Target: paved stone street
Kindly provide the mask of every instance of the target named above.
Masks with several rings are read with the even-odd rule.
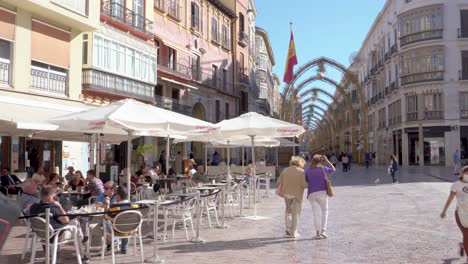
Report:
[[[208,229],[205,225],[201,231],[206,244],[193,244],[185,241],[183,231],[176,231],[176,239],[161,244],[159,255],[168,263],[334,263],[466,263],[458,255],[457,244],[461,239],[461,235],[455,223],[452,206],[446,220],[440,220],[439,215],[449,191],[450,182],[456,179],[448,168],[401,168],[398,172],[400,184],[393,185],[384,167],[366,169],[355,165],[350,173],[345,174],[339,172],[331,176],[335,189],[336,196],[330,200],[329,226],[328,230],[329,238],[325,240],[312,240],[314,233],[310,206],[305,199],[299,230],[301,237],[297,239],[284,238],[283,201],[271,192],[269,199],[263,198],[259,206],[258,215],[272,217],[265,220],[255,221],[239,218],[227,219],[228,229]],[[23,246],[24,228],[16,226],[1,254],[0,263],[19,263],[19,255]],[[70,257],[71,247],[64,247],[58,256],[63,263],[72,263],[76,260]],[[138,263],[140,258],[131,255],[118,255],[118,263]],[[152,256],[152,240],[145,240],[145,257]],[[110,263],[110,255],[106,255],[106,259],[102,262],[99,257],[93,258],[91,263]],[[252,210],[245,210],[245,215],[252,215]],[[374,184],[376,179],[380,179],[380,184]]]

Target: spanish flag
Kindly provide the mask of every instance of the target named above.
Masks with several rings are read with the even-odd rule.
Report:
[[[290,83],[293,77],[293,69],[296,64],[298,64],[296,54],[294,40],[292,29],[291,30],[290,41],[288,53],[286,63],[285,71],[284,75],[283,80],[286,84]]]

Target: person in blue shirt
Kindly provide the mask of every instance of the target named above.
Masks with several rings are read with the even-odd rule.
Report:
[[[116,199],[114,195],[114,183],[111,181],[109,181],[104,184],[104,186],[105,192],[96,197],[96,204],[98,207],[102,207],[105,208],[116,202]]]

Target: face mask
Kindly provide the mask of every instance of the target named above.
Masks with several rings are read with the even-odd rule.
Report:
[[[463,176],[463,180],[468,182],[468,174],[464,174]]]

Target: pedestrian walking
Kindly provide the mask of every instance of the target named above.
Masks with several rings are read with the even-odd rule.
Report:
[[[290,161],[290,166],[284,169],[280,175],[278,182],[279,194],[284,198],[286,207],[285,212],[285,229],[286,236],[295,238],[299,237],[297,230],[298,219],[300,218],[303,196],[305,188],[307,188],[307,183],[305,179],[304,166],[305,160],[298,156],[293,156]]]
[[[390,157],[390,164],[388,170],[389,174],[391,175],[393,182],[394,183],[398,183],[398,179],[397,181],[395,174],[398,169],[398,162],[395,156],[395,155],[392,154]]]
[[[328,236],[326,232],[328,216],[328,199],[326,179],[327,179],[327,174],[335,173],[335,168],[325,155],[314,155],[311,161],[310,167],[305,170],[306,178],[308,185],[307,198],[311,205],[314,218],[314,224],[316,232],[315,239],[327,238]]]
[[[346,156],[348,156],[348,163],[347,170],[350,171],[351,171],[351,167],[352,161],[353,160],[352,153],[350,153]]]
[[[345,154],[343,154],[342,158],[342,162],[343,172],[347,172],[348,170],[349,159],[347,155]]]
[[[461,159],[460,154],[458,148],[453,155],[454,169],[454,175],[460,175],[461,161]]]
[[[452,201],[456,196],[457,203],[457,207],[455,211],[455,218],[457,225],[462,233],[463,239],[463,243],[459,243],[460,252],[460,256],[464,255],[465,251],[468,247],[468,192],[466,191],[468,188],[468,165],[462,168],[460,179],[451,185],[450,193],[442,212],[441,212],[440,216],[443,220],[446,216],[446,212]]]
[[[338,163],[338,159],[334,153],[333,153],[331,157],[330,158],[330,162],[332,163],[333,167],[337,167],[336,166]]]
[[[370,165],[371,161],[371,154],[368,152],[366,152],[365,155],[365,163],[366,169],[368,169]]]

